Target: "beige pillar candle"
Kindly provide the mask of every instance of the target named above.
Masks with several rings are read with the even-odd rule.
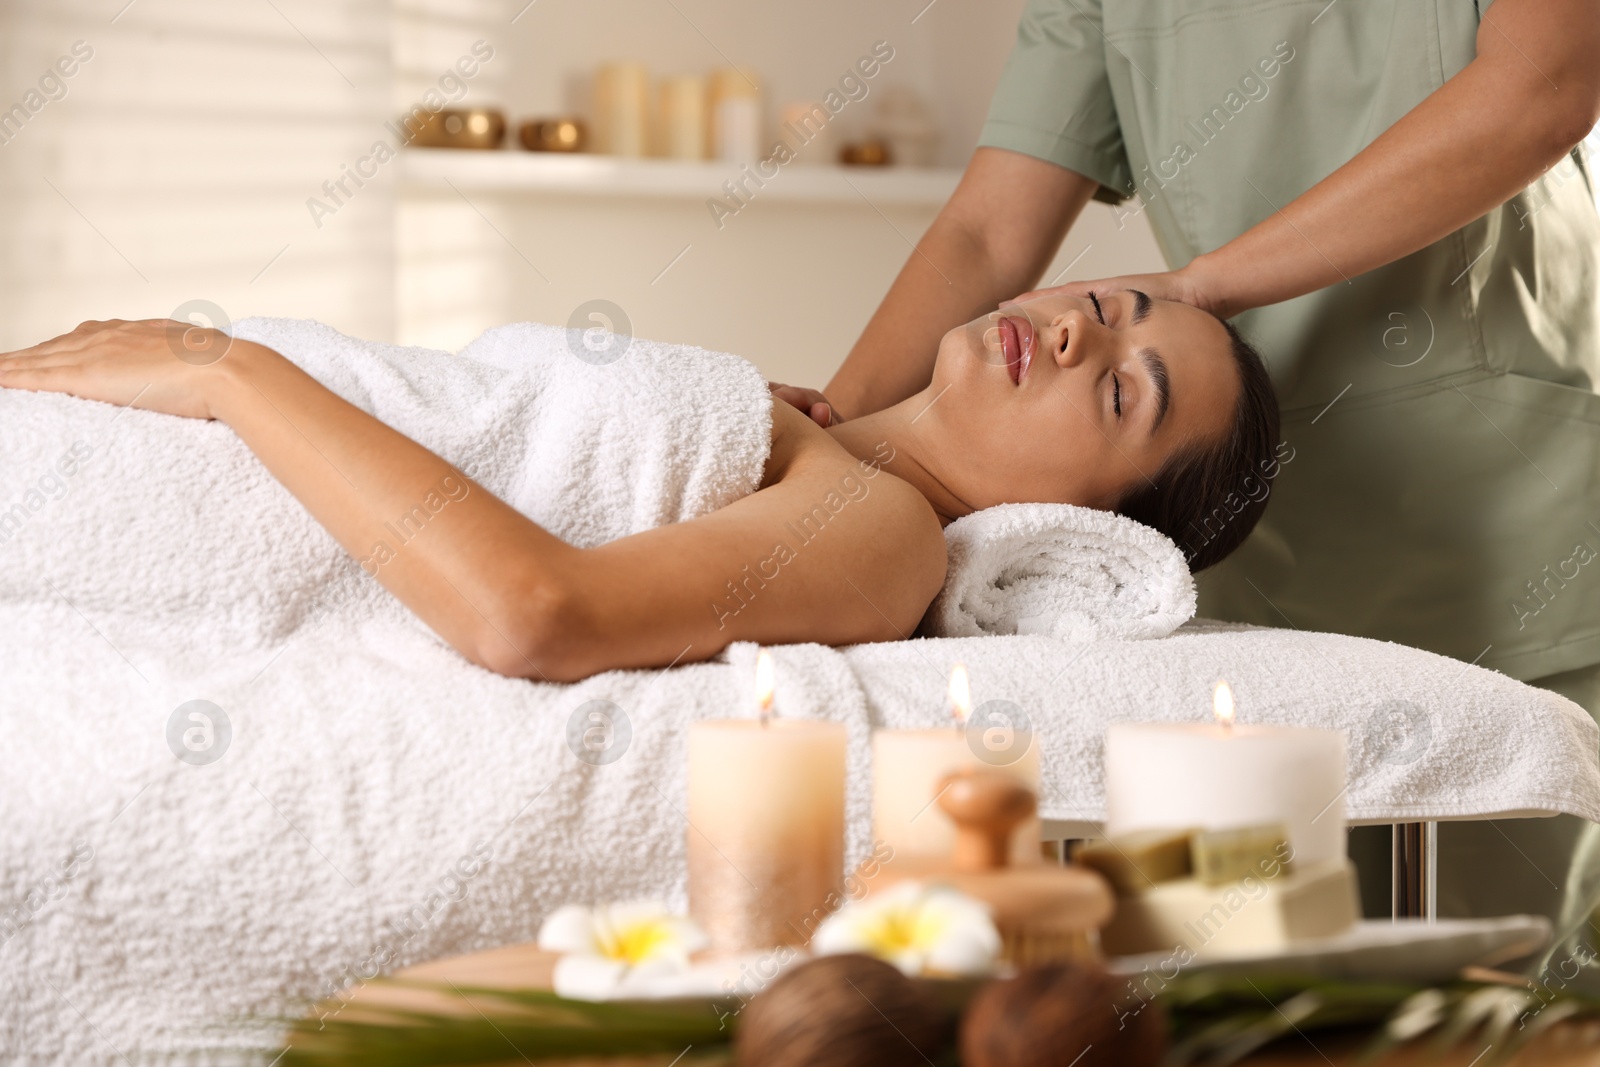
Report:
[[[640,63],[624,62],[602,65],[597,72],[594,87],[596,146],[601,153],[627,157],[641,157],[646,155],[649,105],[649,81],[647,69]]]
[[[707,97],[705,80],[690,76],[665,79],[660,86],[656,140],[658,153],[667,158],[686,160],[703,160],[707,154]]]
[[[761,693],[762,715],[749,720],[701,720],[690,725],[688,840],[690,913],[708,934],[715,952],[735,952],[804,944],[828,909],[829,897],[842,891],[843,873],[846,732],[842,723],[772,717],[770,684]],[[757,675],[771,668],[765,651]]]
[[[874,838],[888,843],[898,856],[947,860],[955,843],[955,825],[934,801],[940,780],[951,772],[972,767],[984,767],[1012,774],[1038,795],[1040,780],[1039,745],[1031,733],[1019,731],[986,746],[984,738],[970,739],[966,724],[972,710],[965,667],[958,664],[951,673],[950,700],[953,717],[952,726],[921,729],[878,730],[873,734]],[[1036,815],[1022,822],[1012,834],[1009,864],[1026,865],[1040,863],[1040,826]]]

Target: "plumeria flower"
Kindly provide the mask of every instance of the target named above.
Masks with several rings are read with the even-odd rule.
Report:
[[[810,944],[814,954],[864,953],[885,960],[909,976],[948,977],[992,974],[1003,944],[986,905],[947,886],[902,882],[865,900],[848,903],[820,925]]]
[[[558,994],[575,999],[603,1000],[689,969],[691,955],[707,947],[710,940],[693,920],[670,914],[665,906],[655,901],[585,907],[573,904],[556,909],[542,924],[537,943],[542,950],[561,953],[552,981]]]

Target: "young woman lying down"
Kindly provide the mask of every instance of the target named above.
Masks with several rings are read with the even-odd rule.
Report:
[[[1193,307],[1120,290],[1084,299],[1057,294],[1010,304],[944,336],[929,386],[902,404],[825,430],[788,404],[772,403],[770,450],[757,489],[709,513],[588,547],[571,545],[474,482],[375,574],[384,587],[467,659],[502,674],[568,682],[611,668],[649,667],[709,658],[732,641],[850,643],[904,638],[912,633],[946,577],[944,524],[977,509],[1008,502],[1059,502],[1117,511],[1184,541],[1216,513],[1231,516],[1206,543],[1186,549],[1196,570],[1226,556],[1254,526],[1266,497],[1238,502],[1241,482],[1270,463],[1278,432],[1278,408],[1261,358],[1224,323]],[[58,393],[226,424],[349,555],[362,560],[388,532],[387,519],[459,474],[458,468],[329,389],[278,350],[237,338],[214,363],[174,358],[171,321],[85,323],[70,334],[0,358],[0,388]],[[829,516],[826,531],[783,562],[782,574],[736,611],[723,609],[730,579],[791,536],[792,522],[864,475],[871,487]]]

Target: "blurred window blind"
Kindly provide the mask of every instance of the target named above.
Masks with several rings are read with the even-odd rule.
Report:
[[[368,152],[393,117],[393,6],[386,0],[94,0],[0,0],[0,292],[0,349],[32,344],[89,318],[166,316],[189,299],[212,300],[233,320],[258,313],[316,317],[357,335],[386,340],[394,333],[393,175],[381,173],[358,187],[347,178],[337,211],[318,220],[307,206]]]
[[[397,310],[396,331],[398,342],[455,350],[489,326],[514,316],[516,286],[531,284],[526,264],[507,242],[523,243],[518,233],[518,198],[444,189],[413,189],[399,186],[396,207]],[[455,107],[506,107],[506,85],[513,79],[512,37],[515,32],[530,33],[541,10],[527,0],[394,0],[394,115],[406,114],[432,91]],[[456,67],[463,57],[476,58],[484,53],[479,41],[493,52],[489,59]],[[460,69],[475,70],[470,78],[459,77]],[[507,136],[515,144],[514,128]]]

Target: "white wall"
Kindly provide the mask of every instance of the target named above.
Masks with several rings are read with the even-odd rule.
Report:
[[[820,95],[877,40],[891,41],[897,54],[872,87],[908,84],[936,106],[945,128],[941,160],[959,166],[968,156],[1013,35],[1021,0],[903,0],[867,5],[841,0],[795,5],[762,0],[468,0],[273,0],[272,4],[168,0],[0,0],[0,110],[22,101],[52,63],[81,40],[94,54],[0,149],[0,350],[34,343],[89,318],[166,316],[188,299],[213,300],[227,315],[276,314],[317,317],[353,334],[455,347],[492,324],[524,317],[563,323],[580,303],[601,296],[624,306],[640,335],[695,342],[748,354],[773,377],[821,383],[842,358],[930,219],[933,209],[850,204],[815,207],[759,200],[717,230],[703,204],[428,192],[398,188],[396,164],[384,164],[357,187],[346,175],[379,140],[395,140],[385,127],[482,38],[496,53],[469,82],[465,103],[502,105],[513,118],[564,111],[584,98],[588,72],[604,59],[641,58],[660,74],[708,70],[732,61],[760,71],[772,103]],[[1066,243],[1062,265],[1090,245],[1074,275],[1152,268],[1160,262],[1143,224],[1120,233],[1097,205]],[[841,122],[846,128],[870,112],[871,95]]]
[[[452,347],[470,339],[485,322],[522,318],[563,323],[581,303],[601,297],[621,306],[639,335],[701,344],[747,355],[775,379],[822,385],[843,358],[935,211],[859,203],[816,207],[757,199],[719,229],[703,203],[518,194],[461,196],[430,191],[401,194],[399,335],[408,342]],[[514,118],[581,112],[587,101],[588,73],[605,60],[635,59],[659,75],[703,72],[731,63],[755,67],[766,91],[769,123],[784,101],[818,98],[881,39],[895,47],[895,57],[869,86],[869,96],[840,115],[841,130],[852,136],[868,126],[878,90],[893,84],[911,86],[937,109],[942,126],[941,163],[959,168],[970,155],[1014,35],[1023,0],[923,0],[865,5],[849,0],[821,0],[803,5],[725,0],[612,0],[585,4],[507,0],[514,22],[494,37],[504,59],[505,92]],[[1119,231],[1108,208],[1092,204],[1047,277],[1077,257],[1073,277],[1161,268],[1161,259],[1142,217]]]
[[[183,301],[204,297],[233,317],[265,312],[319,317],[352,332],[383,336],[392,330],[392,204],[383,184],[364,189],[319,231],[304,204],[374,137],[389,109],[388,4],[380,0],[273,0],[277,4],[221,4],[195,0],[139,0],[126,8],[99,0],[7,0],[0,8],[0,109],[23,103],[49,67],[78,41],[93,54],[65,83],[65,97],[44,103],[0,149],[0,349],[29,345],[91,318],[168,316]]]

